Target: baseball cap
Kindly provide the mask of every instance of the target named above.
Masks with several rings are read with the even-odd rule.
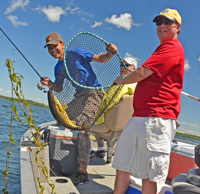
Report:
[[[153,22],[155,22],[159,16],[163,16],[167,18],[172,21],[177,21],[180,25],[182,20],[180,15],[177,10],[168,8],[164,10],[158,15],[153,19]]]
[[[126,57],[122,60],[126,61],[126,63],[127,63],[134,66],[136,69],[137,67],[137,62],[134,58],[130,57]]]
[[[63,42],[63,40],[60,34],[56,33],[53,33],[49,34],[46,38],[46,46],[45,44],[44,49],[47,45],[51,44],[56,45],[60,42]]]

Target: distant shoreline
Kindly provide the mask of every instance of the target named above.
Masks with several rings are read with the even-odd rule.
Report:
[[[45,103],[40,103],[30,100],[26,100],[27,102],[28,103],[32,105],[40,107],[49,108],[49,106],[44,104]],[[7,97],[7,96],[0,95],[0,98],[3,99],[11,100],[11,97]],[[18,98],[14,98],[14,102],[15,101],[19,102]]]
[[[176,135],[182,137],[184,137],[192,139],[200,140],[200,136],[196,135],[189,134],[181,132],[176,132]]]
[[[200,140],[200,136],[196,135],[189,134],[181,132],[176,132],[176,136],[179,136],[188,138],[193,139]],[[49,108],[49,106],[44,104],[45,103],[41,103],[35,102],[31,100],[26,100],[27,102],[28,103],[32,105],[46,108]],[[10,100],[11,98],[12,97],[8,97],[6,96],[0,95],[0,98]],[[14,98],[14,101],[20,102],[19,101],[17,98]]]

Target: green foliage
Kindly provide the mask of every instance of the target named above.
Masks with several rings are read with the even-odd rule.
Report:
[[[9,160],[12,153],[10,149],[11,143],[17,145],[13,137],[12,136],[12,123],[13,119],[15,119],[21,122],[25,122],[21,119],[19,115],[16,107],[14,103],[15,101],[19,102],[22,108],[22,112],[24,113],[24,117],[26,118],[26,121],[29,125],[33,138],[34,142],[36,145],[37,152],[35,154],[35,161],[37,164],[38,168],[38,172],[39,172],[39,168],[42,168],[42,172],[44,175],[47,182],[51,187],[52,188],[52,192],[50,193],[57,193],[54,191],[55,187],[54,185],[50,183],[48,175],[48,168],[45,166],[42,154],[43,147],[44,143],[40,143],[40,133],[39,129],[35,125],[32,116],[32,110],[30,106],[36,105],[40,104],[39,103],[27,101],[24,97],[21,87],[21,79],[23,79],[23,76],[18,73],[14,73],[14,66],[11,60],[7,59],[5,65],[7,66],[11,83],[12,89],[12,96],[11,98],[7,97],[3,97],[3,98],[8,99],[10,100],[12,105],[11,110],[11,122],[10,129],[9,142],[6,159],[6,170],[1,173],[5,176],[5,188],[2,190],[4,194],[8,194],[7,187],[7,183],[9,171]],[[39,187],[40,189],[40,193],[44,193],[44,187],[41,185],[40,180],[40,173],[38,179],[37,177]],[[39,161],[38,159],[39,157],[42,164],[43,165],[39,165]],[[14,92],[17,97],[17,98],[12,97]],[[47,106],[43,104],[42,107],[43,107]],[[26,107],[27,112],[26,112],[24,107]],[[12,115],[15,114],[15,116]]]
[[[15,144],[16,145],[17,145],[15,141],[14,142],[14,138],[10,135],[9,136],[11,143]],[[10,152],[11,151],[8,152],[9,154]],[[11,155],[12,154],[10,154],[10,155]]]
[[[189,134],[180,132],[176,132],[176,135],[179,136],[188,138],[193,139],[200,140],[200,136]]]
[[[2,190],[4,194],[8,194],[8,192],[4,189],[2,189]]]

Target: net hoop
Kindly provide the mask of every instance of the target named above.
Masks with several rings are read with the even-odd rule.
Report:
[[[66,51],[67,51],[69,46],[74,39],[79,36],[83,34],[87,34],[93,36],[97,38],[106,44],[109,45],[109,43],[105,41],[105,40],[98,36],[92,33],[88,32],[80,32],[76,34],[68,43],[65,48],[64,53],[64,65],[67,75],[69,78],[71,82],[73,82],[76,86],[86,89],[106,89],[110,87],[111,85],[112,87],[112,84],[108,86],[100,87],[96,87],[86,86],[78,83],[73,79],[69,73],[66,62]],[[132,71],[128,69],[125,65],[122,58],[120,56],[117,52],[115,52],[121,62],[127,70]]]

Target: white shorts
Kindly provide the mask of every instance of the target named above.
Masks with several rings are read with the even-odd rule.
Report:
[[[115,149],[114,161],[112,166],[116,169],[121,171],[125,171],[131,173],[134,177],[142,179],[148,179],[153,182],[156,182],[162,184],[165,182],[168,173],[169,163],[169,158],[171,150],[171,142],[175,135],[176,131],[176,125],[175,120],[155,117],[132,117],[127,124],[120,137]]]

